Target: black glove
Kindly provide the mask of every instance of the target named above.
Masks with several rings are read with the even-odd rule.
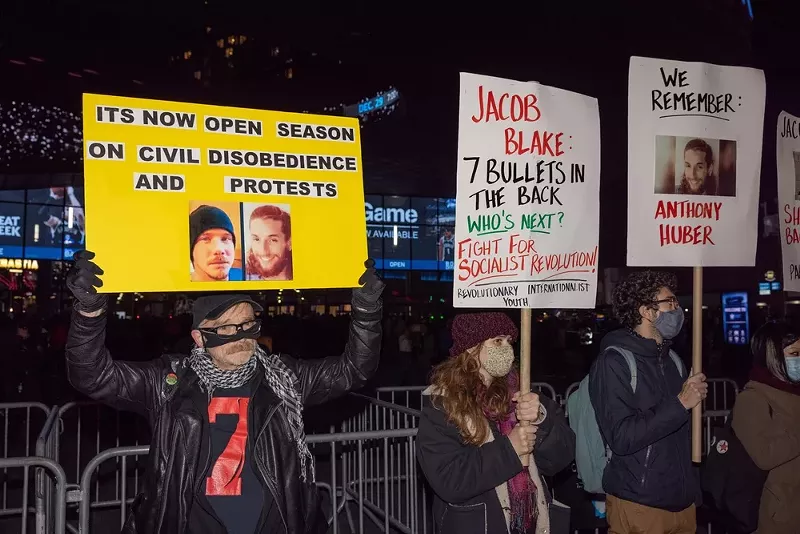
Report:
[[[381,297],[385,285],[376,272],[374,260],[368,259],[365,263],[365,271],[359,279],[359,283],[360,287],[354,288],[352,297],[353,305],[362,309],[372,310],[378,307]]]
[[[87,250],[74,253],[75,264],[67,275],[66,284],[76,300],[75,309],[86,312],[94,312],[105,307],[107,303],[107,295],[97,293],[97,288],[102,287],[103,283],[99,276],[105,272],[91,260],[95,257],[94,253]]]

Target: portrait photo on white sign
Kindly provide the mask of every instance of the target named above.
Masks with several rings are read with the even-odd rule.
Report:
[[[655,140],[655,173],[654,194],[696,195],[736,197],[736,162],[737,146],[736,141],[721,139],[680,136],[672,136],[656,135]]]

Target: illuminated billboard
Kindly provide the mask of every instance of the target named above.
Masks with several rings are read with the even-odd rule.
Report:
[[[726,343],[736,345],[745,345],[749,343],[749,323],[748,294],[745,292],[736,292],[722,294],[723,326],[724,334]]]
[[[83,188],[77,187],[52,187],[43,189],[15,190],[0,190],[0,258],[16,258],[36,260],[54,260],[71,259],[74,252],[84,247],[85,239],[85,224]]]
[[[393,270],[453,271],[455,245],[454,225],[455,219],[455,199],[449,198],[386,196],[375,195],[365,195],[365,213],[369,252],[370,257],[375,258],[378,269]]]

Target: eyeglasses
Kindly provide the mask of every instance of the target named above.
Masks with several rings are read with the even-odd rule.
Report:
[[[653,304],[657,306],[663,303],[665,303],[669,304],[674,308],[678,306],[679,302],[677,297],[676,296],[672,296],[667,298],[654,301]]]
[[[206,333],[216,335],[223,338],[236,336],[241,331],[250,334],[258,332],[260,329],[259,321],[255,320],[251,320],[240,324],[231,324],[208,328],[199,328],[200,331]]]

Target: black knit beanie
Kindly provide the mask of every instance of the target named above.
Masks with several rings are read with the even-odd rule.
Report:
[[[232,235],[234,246],[236,243],[236,237],[231,219],[222,209],[213,206],[203,205],[196,209],[191,213],[189,218],[190,228],[190,261],[193,261],[192,256],[193,249],[198,239],[205,231],[213,229],[222,229],[228,231]]]

